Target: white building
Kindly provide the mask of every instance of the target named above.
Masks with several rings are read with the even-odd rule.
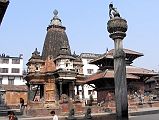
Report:
[[[13,85],[24,85],[25,83],[23,79],[23,59],[21,54],[19,57],[11,57],[7,55],[3,54],[1,54],[0,57],[0,84]]]
[[[100,54],[86,53],[81,53],[80,56],[82,60],[83,64],[83,73],[86,77],[87,76],[91,75],[97,72],[99,68],[98,66],[91,64],[89,64],[90,61],[100,56]],[[84,96],[87,102],[87,100],[89,100],[91,94],[93,95],[93,99],[96,100],[97,98],[97,92],[93,90],[95,86],[93,84],[89,85],[85,84],[84,87]],[[82,91],[82,89],[80,86],[79,89],[80,90]],[[81,98],[81,94],[80,92],[80,96]]]

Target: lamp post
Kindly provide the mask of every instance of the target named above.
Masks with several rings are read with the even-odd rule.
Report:
[[[110,34],[109,37],[113,39],[111,40],[114,40],[114,48],[115,46],[114,52],[114,56],[113,54],[114,60],[114,73],[115,91],[116,108],[116,112],[117,120],[128,120],[128,106],[127,89],[126,73],[125,56],[125,52],[123,51],[123,47],[122,40],[126,37],[127,25],[127,21],[124,19],[120,17],[120,15],[116,9],[114,8],[112,3],[110,3],[109,6],[109,13],[110,19],[107,24],[107,29]]]

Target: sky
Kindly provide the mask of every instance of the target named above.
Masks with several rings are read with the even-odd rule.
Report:
[[[152,70],[159,71],[159,53],[158,55],[159,47],[159,13],[158,15],[159,7],[159,0],[152,0],[154,1],[146,0],[86,0],[34,0],[10,0],[10,3],[8,7],[0,27],[0,54],[4,53],[10,56],[19,56],[19,54],[23,54],[24,62],[26,64],[32,53],[37,47],[40,52],[42,52],[44,40],[47,32],[46,29],[50,22],[53,17],[53,12],[56,8],[59,12],[58,16],[62,21],[62,25],[66,27],[66,31],[69,41],[72,53],[73,53],[75,50],[76,54],[85,53],[93,53],[102,54],[106,51],[107,47],[109,50],[114,48],[114,41],[109,38],[109,34],[107,31],[107,23],[109,19],[108,9],[109,3],[113,2],[114,6],[119,12],[122,18],[126,19],[128,23],[128,31],[126,32],[127,36],[123,39],[123,47],[129,49],[139,52],[143,53],[145,55],[139,58],[134,61],[133,65]],[[24,69],[26,67],[24,64]]]

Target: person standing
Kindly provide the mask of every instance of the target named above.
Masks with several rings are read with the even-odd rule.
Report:
[[[53,117],[53,120],[58,120],[58,117],[55,113],[55,111],[51,111],[50,113]]]
[[[13,111],[10,111],[8,116],[9,118],[9,120],[18,120],[18,119]]]
[[[20,111],[23,111],[24,105],[24,99],[22,98],[20,98]]]

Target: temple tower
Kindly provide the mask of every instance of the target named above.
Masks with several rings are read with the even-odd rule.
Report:
[[[59,50],[60,52],[61,48],[67,48],[67,52],[66,53],[67,55],[71,55],[71,52],[69,44],[68,38],[65,31],[67,29],[62,25],[61,18],[60,20],[58,16],[58,11],[56,10],[54,10],[54,16],[50,23],[50,24],[47,28],[47,32],[43,48],[42,55],[42,59],[45,60],[46,60],[46,59],[50,54],[53,58],[54,60],[59,54]]]

